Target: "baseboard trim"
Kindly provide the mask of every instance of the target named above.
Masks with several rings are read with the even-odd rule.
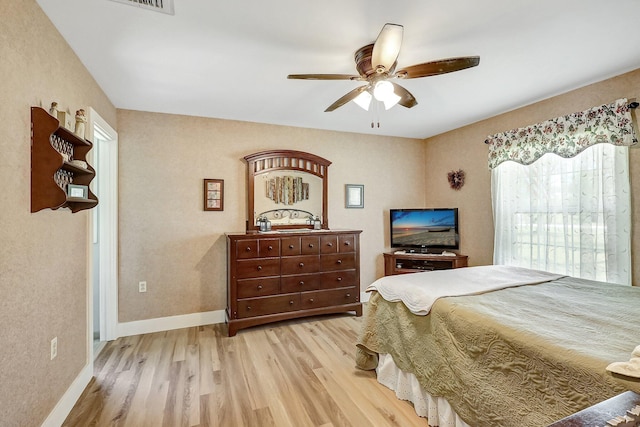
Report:
[[[93,377],[93,363],[88,363],[82,370],[45,420],[42,425],[42,427],[60,427],[63,423],[69,414],[79,398]]]
[[[118,323],[117,328],[118,337],[137,335],[198,326],[221,323],[225,322],[225,310],[212,311],[173,316],[135,321],[130,322]]]

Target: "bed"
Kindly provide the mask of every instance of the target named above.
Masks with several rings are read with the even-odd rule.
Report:
[[[371,292],[357,346],[356,362],[360,369],[378,369],[378,380],[396,391],[400,398],[413,401],[419,415],[426,416],[430,425],[481,426],[544,426],[596,403],[628,390],[640,392],[640,379],[612,373],[606,369],[612,362],[628,361],[631,353],[640,342],[640,288],[557,276],[496,286],[492,277],[501,277],[512,268],[503,266],[485,266],[387,277],[380,279],[366,289]],[[489,283],[476,291],[468,290],[457,296],[447,296],[447,289],[465,277]],[[421,313],[419,305],[424,297],[409,293],[403,296],[405,281],[408,287],[437,288],[441,291]]]

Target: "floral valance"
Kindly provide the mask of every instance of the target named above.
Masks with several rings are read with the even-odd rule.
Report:
[[[610,143],[616,145],[632,145],[637,142],[634,132],[630,108],[626,99],[619,99],[613,103],[595,107],[585,111],[579,112],[545,121],[541,123],[489,136],[485,142],[489,145],[489,168],[493,169],[501,163],[510,160],[526,165],[531,164],[547,153],[554,153],[565,158],[574,157],[585,149],[597,143]]]

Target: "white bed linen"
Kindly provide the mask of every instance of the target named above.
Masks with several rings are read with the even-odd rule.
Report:
[[[489,265],[445,270],[440,270],[418,273],[388,276],[380,278],[366,288],[366,292],[378,291],[383,298],[390,302],[402,301],[413,314],[420,315],[427,315],[430,311],[433,304],[438,298],[456,296],[479,294],[510,287],[542,283],[558,279],[567,276],[541,271],[512,266],[498,265]]]
[[[378,382],[394,391],[398,399],[405,400],[412,402],[417,415],[426,419],[430,427],[470,427],[453,410],[445,398],[439,397],[434,397],[422,389],[417,379],[413,374],[404,372],[398,368],[389,354],[380,354],[378,366],[376,370]]]

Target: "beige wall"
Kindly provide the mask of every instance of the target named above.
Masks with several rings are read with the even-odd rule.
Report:
[[[30,213],[30,106],[47,106],[54,100],[74,110],[91,104],[110,124],[115,125],[115,109],[41,10],[34,0],[18,1],[0,0],[3,17],[0,21],[0,145],[0,179],[3,189],[0,193],[0,353],[0,423],[4,426],[33,426],[41,424],[87,362],[87,236],[88,213],[72,213],[68,209]],[[58,336],[58,357],[50,362],[50,339]]]
[[[222,309],[226,308],[226,244],[224,233],[244,231],[246,218],[246,165],[242,157],[255,152],[271,149],[292,149],[310,152],[330,160],[329,175],[329,224],[331,228],[351,228],[364,230],[361,236],[362,285],[368,284],[383,274],[382,252],[388,244],[386,212],[390,207],[421,206],[424,202],[424,144],[421,140],[381,137],[203,118],[119,110],[120,248],[119,321],[123,322]],[[224,212],[203,212],[202,189],[204,178],[225,179]],[[365,185],[365,209],[344,209],[344,187],[347,183]],[[147,293],[139,293],[137,287],[140,280],[147,280]]]
[[[490,186],[490,172],[487,166],[488,147],[483,143],[488,135],[524,126],[610,102],[620,98],[640,98],[640,69],[617,77],[598,83],[486,120],[428,139],[426,146],[427,205],[456,205],[460,207],[461,227],[461,252],[468,254],[472,265],[492,264],[493,246],[493,227]],[[640,189],[640,148],[631,148],[630,153],[630,165],[634,229],[632,243],[633,269],[634,285],[640,280],[640,243],[637,238],[640,221],[640,198],[634,196]],[[447,172],[453,169],[463,169],[466,173],[466,184],[458,193],[445,186]],[[637,124],[637,110],[634,114]]]

